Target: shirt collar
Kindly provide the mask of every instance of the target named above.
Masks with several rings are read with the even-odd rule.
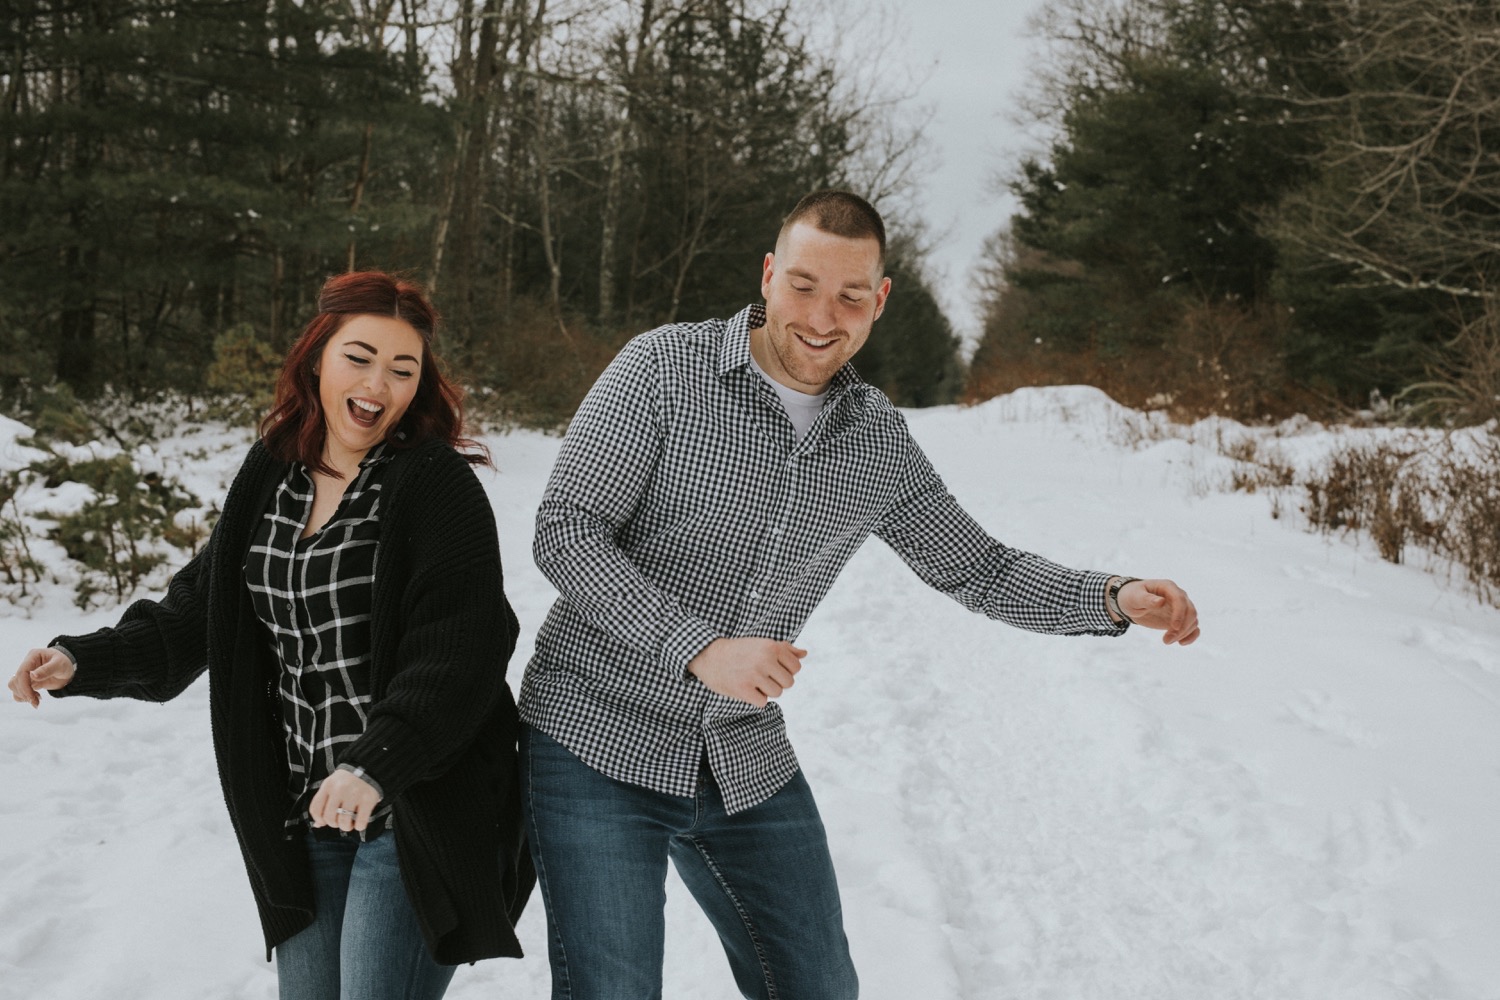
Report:
[[[370,466],[390,460],[394,456],[388,440],[376,445],[369,450],[359,464],[360,469],[364,469]]]
[[[390,461],[394,456],[394,451],[387,440],[380,443],[370,449],[361,460],[358,467],[361,473],[369,467]],[[310,469],[301,462],[292,462],[290,472],[297,485],[310,489],[312,481]]]
[[[721,378],[731,371],[742,368],[749,368],[751,357],[749,343],[749,332],[766,324],[766,314],[764,304],[752,303],[733,316],[727,323],[720,345],[716,374]],[[849,387],[863,382],[850,363],[845,362],[836,372],[829,385],[829,399],[833,399]]]

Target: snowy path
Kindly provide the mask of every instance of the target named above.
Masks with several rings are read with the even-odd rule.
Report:
[[[1205,638],[1192,649],[1165,649],[1141,631],[1116,640],[1037,637],[979,619],[924,587],[877,541],[860,552],[802,636],[808,664],[783,707],[830,832],[864,997],[1045,1000],[1498,1000],[1500,986],[1500,615],[1412,568],[1388,565],[1353,543],[1327,540],[1269,518],[1264,497],[1211,493],[1224,461],[1176,440],[1129,450],[1111,443],[1112,410],[1089,392],[1021,393],[975,409],[913,412],[912,427],[959,498],[1000,538],[1068,564],[1174,577],[1191,589],[1204,619]],[[214,776],[202,684],[168,706],[74,700],[0,713],[0,999],[274,997],[275,989]],[[490,440],[502,470],[490,483],[523,641],[511,670],[517,680],[552,592],[529,562],[530,521],[558,440],[520,433]],[[727,998],[736,995],[713,933],[674,880],[669,893],[668,998]],[[450,997],[539,1000],[547,995],[541,904],[535,898],[521,928],[529,958],[460,969]],[[30,619],[0,617],[6,672],[25,647],[115,618],[116,612],[80,617],[56,601]]]

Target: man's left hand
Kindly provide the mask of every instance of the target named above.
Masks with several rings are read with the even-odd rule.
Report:
[[[1134,580],[1121,588],[1117,598],[1121,611],[1137,625],[1165,631],[1162,642],[1170,644],[1190,645],[1199,638],[1200,632],[1196,608],[1186,593],[1172,581],[1163,579]]]

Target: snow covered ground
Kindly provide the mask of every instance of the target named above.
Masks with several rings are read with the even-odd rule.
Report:
[[[861,551],[803,634],[807,665],[782,706],[829,829],[866,998],[1022,998],[1040,1000],[1497,1000],[1500,984],[1500,615],[1429,572],[1381,562],[1369,543],[1307,534],[1290,515],[1273,521],[1267,496],[1219,492],[1232,464],[1200,439],[1133,440],[1138,420],[1088,389],[1028,390],[970,409],[911,411],[911,426],[954,492],[997,537],[1071,565],[1177,578],[1198,601],[1205,635],[1194,648],[1165,648],[1140,629],[1118,640],[1036,637],[975,617],[924,587],[879,541]],[[272,998],[276,989],[214,775],[203,683],[167,706],[81,700],[0,708],[0,997],[18,1000]],[[510,676],[516,685],[552,592],[529,561],[531,519],[559,439],[518,432],[488,438],[501,470],[488,478],[523,636]],[[713,933],[674,878],[669,890],[668,998],[727,998],[737,995]],[[520,930],[529,957],[460,968],[449,995],[457,1000],[540,1000],[548,995],[541,904],[534,898]],[[114,620],[119,609],[79,614],[58,585],[35,608],[0,611],[0,647],[7,676],[28,646]],[[245,437],[210,431],[162,445],[161,464],[179,476],[206,501],[234,470]],[[1312,427],[1276,442],[1296,457],[1326,448],[1331,433]],[[19,461],[14,424],[0,427],[0,468]]]

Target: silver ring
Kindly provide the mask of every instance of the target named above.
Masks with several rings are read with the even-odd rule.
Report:
[[[336,808],[336,815],[341,815],[352,816],[356,815],[356,810],[352,810],[343,808]]]

